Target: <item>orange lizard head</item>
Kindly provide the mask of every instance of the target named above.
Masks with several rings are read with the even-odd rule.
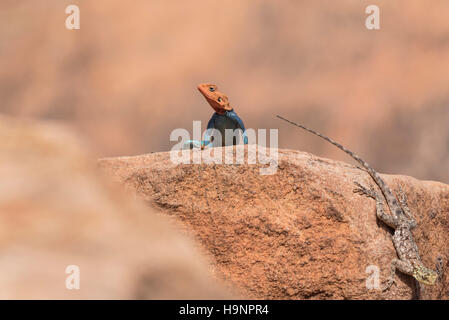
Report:
[[[208,83],[198,84],[198,89],[208,102],[213,109],[219,114],[223,114],[227,111],[231,111],[233,109],[230,105],[227,96],[217,90],[217,86],[213,84]]]

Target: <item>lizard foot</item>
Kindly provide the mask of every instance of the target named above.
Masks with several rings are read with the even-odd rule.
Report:
[[[354,189],[353,192],[358,194],[363,195],[376,199],[376,194],[373,188],[369,189],[363,186],[359,183],[358,182],[354,182],[354,184],[358,187]]]
[[[388,291],[395,282],[394,278],[392,277],[391,277],[386,281],[386,285],[383,287],[382,292],[384,292]]]

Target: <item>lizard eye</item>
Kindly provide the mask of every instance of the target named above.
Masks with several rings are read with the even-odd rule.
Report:
[[[215,88],[213,87],[209,87],[209,91],[211,92],[214,92],[215,90]]]
[[[220,102],[222,101],[221,97],[218,97],[217,101]]]

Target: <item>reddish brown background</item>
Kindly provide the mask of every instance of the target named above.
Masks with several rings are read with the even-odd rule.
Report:
[[[229,96],[232,105],[250,128],[280,128],[280,147],[304,150],[335,159],[347,159],[342,153],[321,141],[281,122],[273,117],[278,113],[328,134],[351,148],[382,172],[407,174],[420,178],[449,182],[449,4],[447,0],[348,1],[198,1],[124,1],[2,0],[0,4],[0,112],[14,116],[58,119],[71,123],[87,137],[98,156],[130,155],[170,149],[169,133],[176,127],[191,128],[193,120],[202,120],[204,126],[213,111],[195,89],[197,83],[211,81]],[[79,4],[81,12],[81,30],[71,32],[65,28],[65,7],[70,4]],[[365,28],[365,7],[376,3],[381,9],[381,31],[370,31]]]

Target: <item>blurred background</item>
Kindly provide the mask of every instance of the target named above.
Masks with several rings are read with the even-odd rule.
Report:
[[[132,155],[169,150],[173,144],[169,140],[170,132],[176,128],[192,129],[192,120],[201,120],[204,128],[213,111],[195,88],[198,83],[213,82],[229,97],[231,104],[244,121],[247,128],[279,128],[279,144],[281,148],[298,149],[334,159],[350,161],[341,151],[310,135],[275,118],[279,114],[329,135],[360,155],[381,172],[412,175],[416,178],[449,182],[449,2],[445,0],[421,0],[371,1],[351,0],[327,1],[265,1],[261,0],[235,1],[192,0],[186,1],[114,0],[78,1],[72,0],[1,0],[0,5],[0,113],[23,118],[52,119],[69,123],[86,137],[97,156]],[[67,30],[65,8],[71,4],[79,5],[81,14],[81,30]],[[367,30],[365,9],[370,3],[380,6],[380,30]]]

